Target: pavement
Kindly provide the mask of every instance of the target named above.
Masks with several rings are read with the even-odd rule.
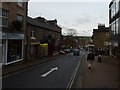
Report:
[[[112,88],[116,89],[114,88],[118,89],[118,88],[120,89],[119,87],[120,83],[118,80],[119,79],[118,75],[119,77],[118,72],[118,59],[116,57],[102,56],[102,63],[98,63],[97,61],[97,57],[95,57],[95,60],[93,65],[93,69],[91,70],[88,69],[88,64],[86,59],[87,55],[86,53],[85,56],[83,58],[81,68],[80,66],[80,71],[78,71],[77,79],[77,83],[76,86],[72,87],[75,88]]]

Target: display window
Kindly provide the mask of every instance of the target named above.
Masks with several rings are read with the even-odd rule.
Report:
[[[7,56],[7,63],[11,62],[22,59],[22,40],[8,40],[8,45],[7,49],[8,47]]]

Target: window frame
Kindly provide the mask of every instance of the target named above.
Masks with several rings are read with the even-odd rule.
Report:
[[[17,14],[16,20],[17,20],[23,23],[24,19],[24,16],[23,16],[19,14]],[[22,20],[19,20],[18,17],[22,17]]]
[[[8,23],[9,15],[9,11],[5,9],[1,8],[0,11],[0,16],[1,20],[0,25],[2,27],[8,27]],[[5,22],[3,22],[3,18],[4,20]],[[5,20],[6,20],[7,21],[5,21]]]

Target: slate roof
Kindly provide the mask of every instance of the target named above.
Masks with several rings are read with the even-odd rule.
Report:
[[[30,17],[27,17],[27,23],[28,23],[35,26],[43,28],[54,31],[59,32],[61,32],[61,27],[60,27],[57,25],[53,25],[48,22],[45,22],[48,20],[44,21],[41,21],[34,19]]]

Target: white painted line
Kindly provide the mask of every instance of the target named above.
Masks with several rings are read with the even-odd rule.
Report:
[[[41,76],[41,77],[45,77],[51,73],[52,72],[59,69],[57,68],[59,67],[54,67],[56,68],[53,68],[49,71],[42,75]]]
[[[70,90],[72,86],[76,75],[80,65],[82,60],[82,59],[81,57],[81,59],[78,63],[76,68],[72,75],[72,76],[67,86],[67,89]],[[83,53],[83,56],[82,57],[83,57],[85,53]]]

